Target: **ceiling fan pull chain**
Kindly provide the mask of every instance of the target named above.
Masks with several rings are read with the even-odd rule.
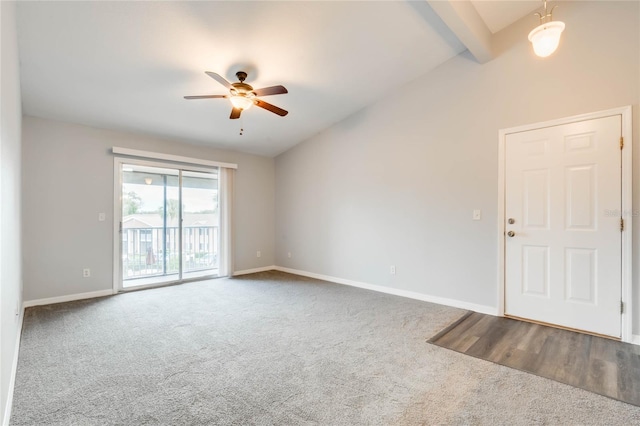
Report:
[[[244,129],[242,128],[244,127],[243,124],[243,117],[241,116],[240,118],[241,122],[241,126],[239,135],[242,136],[243,134]]]

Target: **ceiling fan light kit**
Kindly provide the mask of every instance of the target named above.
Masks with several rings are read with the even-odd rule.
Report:
[[[228,98],[232,105],[232,111],[229,119],[236,119],[240,118],[241,112],[246,110],[255,105],[281,116],[286,116],[289,112],[263,101],[257,97],[289,93],[283,85],[275,86],[259,89],[255,89],[250,85],[244,82],[247,77],[247,73],[242,71],[235,73],[239,81],[235,83],[230,83],[223,77],[218,74],[208,71],[204,72],[217,81],[228,89],[231,95],[207,95],[185,96],[184,99],[200,99],[223,98]]]
[[[540,57],[547,57],[553,53],[557,48],[559,44],[561,35],[565,28],[565,24],[560,21],[553,21],[552,16],[553,10],[558,6],[554,6],[551,10],[547,10],[547,4],[546,0],[543,0],[544,5],[544,9],[543,13],[536,13],[540,20],[540,25],[532,30],[529,34],[528,39],[532,43],[535,54]]]
[[[230,100],[234,108],[238,108],[244,111],[245,110],[249,109],[254,103],[253,97],[250,97],[246,95],[237,94],[239,95],[234,95],[230,97]]]

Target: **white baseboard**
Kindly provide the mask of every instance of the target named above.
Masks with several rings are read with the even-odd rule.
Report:
[[[19,351],[24,317],[24,307],[21,308],[18,323],[18,330],[15,344],[9,385],[7,395],[7,399],[4,412],[4,417],[2,420],[2,426],[9,426],[10,419],[11,415],[13,398],[18,364]]]
[[[237,271],[233,272],[232,276],[236,276],[249,274],[268,271],[275,270],[276,268],[277,267],[272,265],[270,266],[256,268]]]
[[[114,294],[112,289],[90,292],[69,295],[49,298],[38,299],[26,301],[23,304],[24,308],[29,307],[53,304],[66,302],[101,297],[112,295]]]
[[[495,316],[498,316],[498,309],[494,307],[470,303],[453,299],[445,298],[399,289],[371,284],[340,278],[304,271],[277,266],[272,269],[283,272],[289,273],[336,283],[398,296],[444,305],[472,311]]]

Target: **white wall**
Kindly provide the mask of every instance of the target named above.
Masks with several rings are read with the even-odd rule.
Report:
[[[0,120],[0,302],[0,422],[8,415],[6,408],[14,361],[17,356],[16,344],[20,323],[18,314],[22,304],[21,243],[21,194],[20,190],[21,166],[21,121],[22,117],[20,91],[19,68],[15,20],[15,2],[1,1],[0,6],[1,23]]]
[[[221,150],[134,134],[105,130],[31,117],[23,117],[23,190],[24,256],[24,300],[31,300],[112,289],[113,225],[113,156],[110,151],[113,146],[124,147],[238,164],[235,183],[235,270],[241,270],[274,265],[274,159]],[[82,278],[82,268],[91,268],[92,277]],[[105,211],[107,220],[99,223],[97,215]],[[261,258],[256,257],[256,250],[261,250]]]
[[[639,91],[639,4],[635,2],[563,2],[553,16],[567,24],[558,52],[545,60],[534,56],[526,35],[536,24],[535,17],[527,17],[497,35],[496,44],[501,56],[481,66],[466,53],[451,60],[387,98],[363,110],[276,158],[276,265],[290,268],[497,308],[497,217],[498,129],[633,104],[635,131],[635,170],[640,170],[637,132]],[[636,260],[639,254],[640,219],[634,218]],[[482,209],[482,221],[472,221],[472,209]],[[640,208],[640,185],[635,185],[635,208]],[[634,269],[637,301],[638,263]],[[390,264],[397,267],[397,275],[389,275]]]

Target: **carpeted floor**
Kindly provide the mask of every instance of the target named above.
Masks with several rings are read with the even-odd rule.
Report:
[[[244,425],[459,424],[640,424],[640,408],[565,385],[425,343],[427,339],[464,314],[461,310],[270,271],[233,279],[221,279],[120,295],[112,297],[28,309],[26,313],[16,383],[11,425]]]

